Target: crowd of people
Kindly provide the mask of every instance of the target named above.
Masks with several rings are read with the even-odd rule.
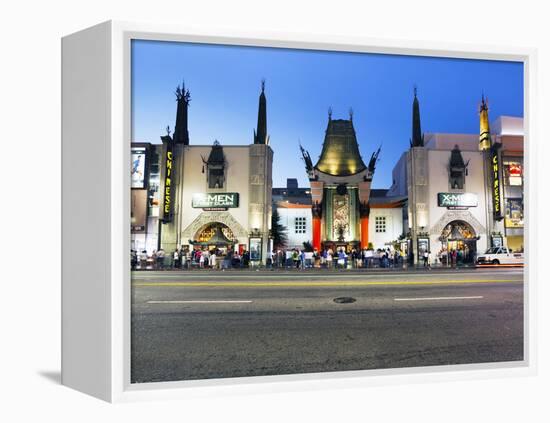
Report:
[[[166,253],[162,248],[154,251],[149,255],[145,249],[140,252],[131,249],[131,262],[132,270],[143,270],[147,269],[152,270],[183,269],[202,268],[218,269],[241,268],[246,268],[250,266],[250,254],[246,249],[240,254],[229,249],[225,252],[217,248],[211,249],[190,249],[183,246],[179,249],[175,249],[166,261]]]
[[[315,268],[335,269],[380,268],[393,268],[402,267],[412,262],[412,258],[401,251],[389,248],[383,249],[354,249],[347,251],[343,248],[326,248],[321,251],[295,248],[289,249],[277,249],[268,254],[266,266],[270,268],[302,269]],[[154,251],[149,255],[145,249],[140,252],[131,249],[131,264],[132,270],[154,270],[207,268],[224,270],[229,269],[249,268],[251,264],[250,254],[246,249],[240,253],[229,249],[191,249],[183,246],[168,255],[162,248]],[[427,250],[419,254],[419,264],[429,270],[433,264],[446,267],[457,267],[465,262],[469,258],[460,250],[442,250],[435,255]]]
[[[316,250],[308,251],[301,249],[295,248],[293,249],[280,249],[272,252],[268,260],[268,267],[281,268],[296,268],[300,269],[313,268],[325,268],[329,269],[338,268],[342,269],[355,268],[392,267],[402,266],[406,258],[397,250],[383,249],[374,250],[368,249],[354,249],[347,251],[343,248],[331,249],[333,248],[326,248],[321,251]]]

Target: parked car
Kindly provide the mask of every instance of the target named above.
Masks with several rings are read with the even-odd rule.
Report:
[[[495,265],[502,264],[515,264],[519,265],[524,264],[524,253],[520,252],[514,252],[510,249],[506,247],[493,247],[488,249],[485,253],[478,256],[476,260],[477,264],[491,264]]]

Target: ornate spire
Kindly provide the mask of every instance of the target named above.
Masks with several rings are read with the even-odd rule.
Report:
[[[178,86],[175,93],[177,102],[177,109],[176,120],[173,139],[175,143],[180,144],[189,145],[188,120],[188,109],[189,103],[191,99],[189,90],[186,90],[183,81],[181,88]]]
[[[254,144],[268,144],[269,139],[267,133],[267,111],[265,91],[265,79],[262,79],[261,86],[261,93],[259,99],[258,119],[257,124],[257,128],[254,132]]]
[[[424,147],[424,137],[421,131],[421,126],[420,113],[419,102],[417,96],[417,87],[415,84],[414,87],[413,112],[412,115],[412,132],[411,147]]]
[[[488,150],[491,146],[491,138],[489,122],[488,109],[488,102],[482,91],[482,100],[479,111],[480,115],[480,131],[479,150]]]

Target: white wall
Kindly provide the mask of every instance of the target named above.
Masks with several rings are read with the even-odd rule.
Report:
[[[286,248],[303,248],[303,242],[312,242],[312,216],[311,207],[303,208],[292,208],[278,207],[277,210],[280,217],[279,223],[286,227],[286,232],[288,240]],[[306,217],[306,234],[299,234],[295,233],[295,217]]]
[[[183,180],[182,210],[183,208],[181,230],[183,231],[204,211],[199,208],[192,208],[192,195],[196,193],[217,192],[239,192],[239,208],[229,208],[228,212],[239,222],[244,229],[249,230],[249,212],[248,208],[249,192],[249,147],[245,145],[241,146],[222,146],[227,163],[226,172],[226,183],[224,189],[209,189],[206,178],[206,171],[202,173],[203,162],[201,156],[207,159],[211,150],[211,146],[188,146],[184,147]]]
[[[388,243],[397,240],[403,232],[402,208],[371,208],[369,218],[369,243],[372,243],[375,249],[387,247],[386,243]],[[376,232],[375,223],[377,216],[386,216],[386,232]]]
[[[472,215],[483,227],[486,232],[487,228],[487,207],[483,170],[484,166],[483,161],[483,154],[478,151],[462,151],[462,156],[465,162],[469,162],[467,174],[463,191],[450,190],[448,172],[448,168],[451,152],[442,150],[428,150],[428,156],[429,178],[428,197],[429,195],[428,222],[426,227],[429,232],[443,216],[448,211],[446,207],[438,207],[437,197],[439,192],[458,192],[473,193],[477,195],[478,201],[478,206],[467,209]],[[430,235],[430,247],[432,251],[439,251],[441,244],[439,240],[440,233]],[[486,233],[477,233],[481,238],[477,243],[477,250],[480,251],[487,248],[487,242]],[[443,138],[439,141],[446,142]]]

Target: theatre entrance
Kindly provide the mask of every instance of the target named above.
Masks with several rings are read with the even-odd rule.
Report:
[[[212,222],[212,223],[205,225],[202,229],[197,232],[193,245],[195,249],[210,250],[217,250],[223,254],[225,254],[228,250],[232,250],[234,245],[236,242],[233,233],[229,227],[219,222]]]
[[[465,263],[472,263],[475,259],[477,248],[477,241],[479,238],[476,234],[472,226],[466,222],[457,220],[451,222],[444,228],[440,237],[442,253],[447,254],[457,251],[459,261]]]

